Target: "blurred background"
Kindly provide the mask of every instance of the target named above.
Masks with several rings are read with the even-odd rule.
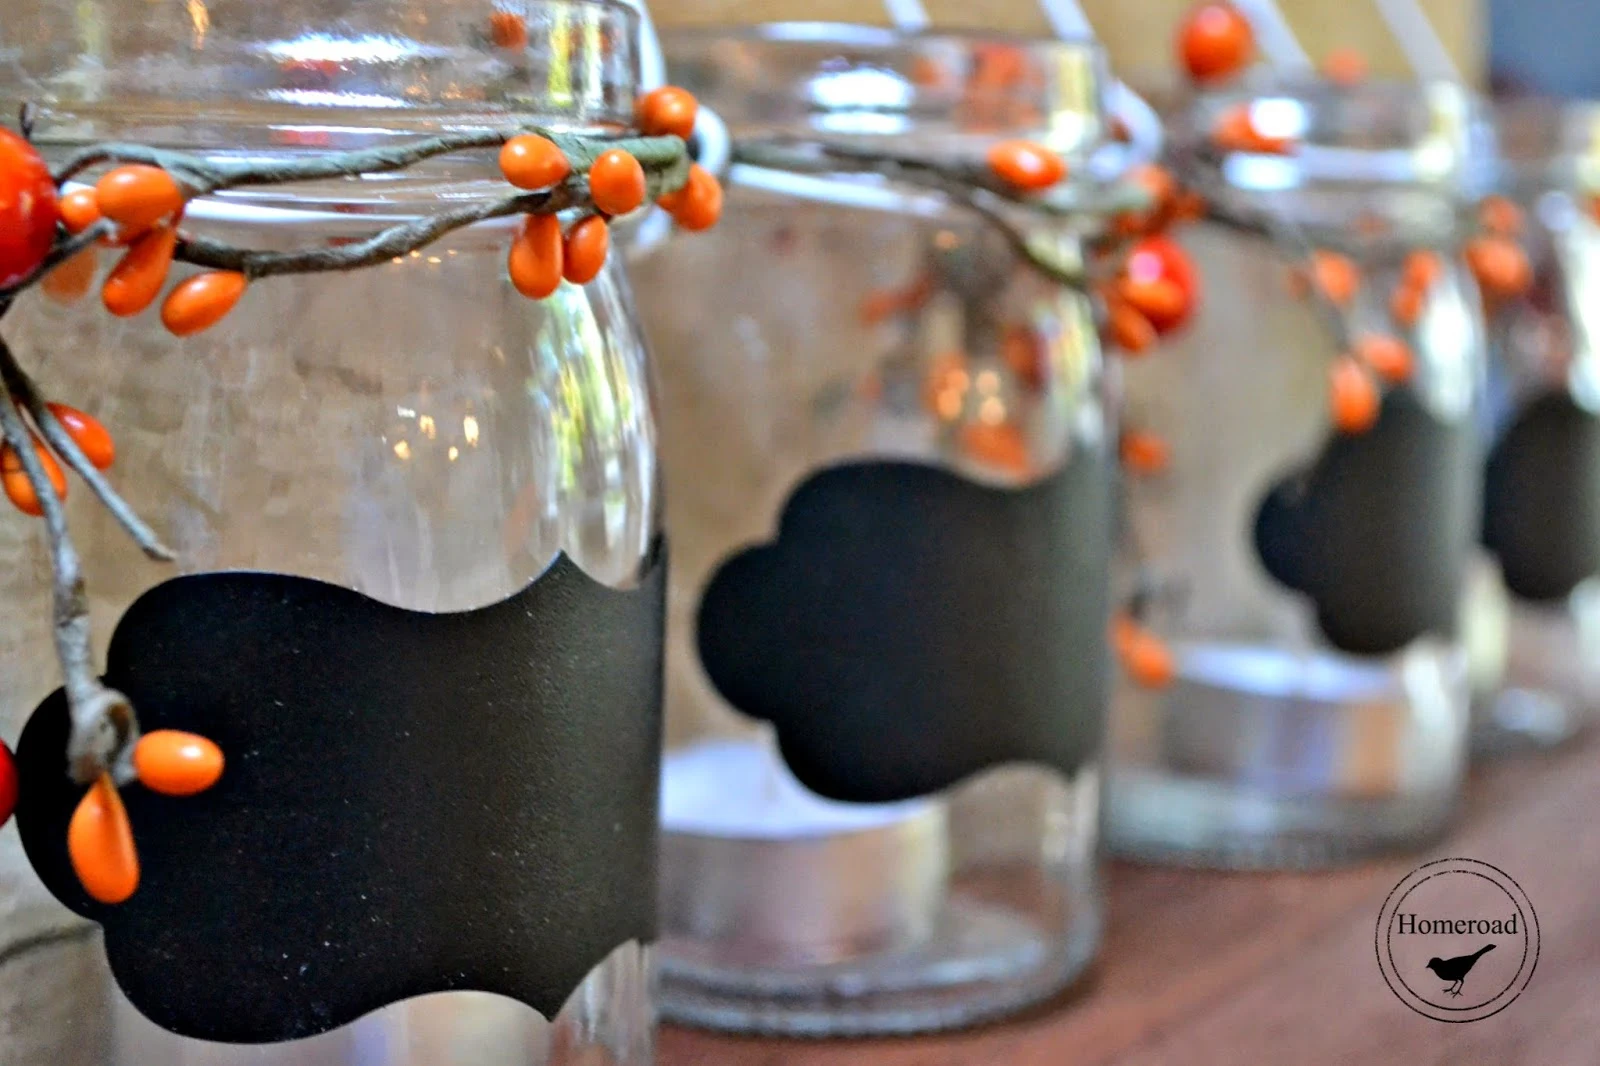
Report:
[[[1493,59],[1531,84],[1562,92],[1581,93],[1595,88],[1600,70],[1583,62],[1600,22],[1600,6],[1589,0],[1493,0],[1492,28],[1507,41],[1503,59],[1497,45]],[[1111,54],[1112,69],[1136,79],[1158,72],[1163,79],[1172,76],[1172,31],[1192,5],[1191,0],[1082,0],[1081,5]],[[1309,54],[1317,57],[1335,49],[1354,49],[1367,57],[1375,74],[1401,76],[1410,72],[1399,49],[1371,2],[1331,3],[1321,0],[1281,0],[1280,5]],[[744,23],[795,19],[888,24],[886,6],[873,0],[652,0],[651,11],[662,26]],[[947,28],[989,29],[1048,36],[1051,31],[1037,0],[928,0],[926,7],[934,25]],[[1483,43],[1487,17],[1478,3],[1467,0],[1421,0],[1420,4],[1465,73],[1481,78],[1488,68]],[[1530,69],[1536,61],[1549,83],[1536,82]],[[1559,55],[1553,41],[1567,41],[1566,55]]]

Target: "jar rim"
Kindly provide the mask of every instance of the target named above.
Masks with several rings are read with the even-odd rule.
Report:
[[[419,17],[414,4],[341,0],[314,6],[231,0],[153,8],[143,19],[107,19],[118,0],[88,0],[89,15],[63,12],[58,0],[7,0],[9,29],[0,27],[0,49],[19,58],[0,74],[0,109],[35,104],[41,141],[134,140],[175,148],[354,147],[352,142],[505,125],[508,119],[579,129],[613,129],[629,124],[640,85],[641,16],[627,0],[473,0],[436,6],[435,17]],[[12,4],[37,7],[36,19],[10,17]],[[94,35],[83,30],[84,18],[98,26]]]
[[[1109,82],[1103,48],[1093,39],[1032,38],[1009,33],[957,30],[908,30],[851,23],[792,21],[736,26],[688,26],[662,32],[662,45],[672,77],[718,112],[735,134],[801,133],[807,136],[915,140],[938,152],[962,156],[1001,137],[1029,136],[1044,141],[1072,162],[1100,146],[1105,130],[1105,95]]]
[[[1198,96],[1178,120],[1180,140],[1202,141],[1221,112],[1234,106],[1247,105],[1263,134],[1290,139],[1297,145],[1292,155],[1269,159],[1240,157],[1229,167],[1229,183],[1240,188],[1269,190],[1308,185],[1356,185],[1450,189],[1465,183],[1487,149],[1481,102],[1463,85],[1452,82],[1410,82],[1378,79],[1346,87],[1312,76],[1287,76],[1211,92]]]

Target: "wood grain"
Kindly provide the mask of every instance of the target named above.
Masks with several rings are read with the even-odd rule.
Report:
[[[1194,0],[1082,0],[1083,8],[1110,52],[1115,69],[1138,81],[1171,67],[1171,45],[1176,24]],[[1402,55],[1370,0],[1347,4],[1316,0],[1280,0],[1280,5],[1309,53],[1318,59],[1334,48],[1354,48],[1368,57],[1375,72],[1398,75],[1407,72]],[[861,0],[651,0],[651,11],[659,24],[667,26],[795,20],[888,23],[883,4]],[[923,0],[936,26],[953,29],[989,29],[1031,34],[1049,34],[1050,27],[1037,0]],[[1421,4],[1459,64],[1472,76],[1479,76],[1483,66],[1480,5],[1459,0],[1421,0]]]
[[[960,1035],[909,1040],[819,1043],[733,1039],[667,1028],[662,1035],[659,1066],[1216,1066],[1271,1064],[1451,1066],[1587,1066],[1600,1061],[1600,1008],[1593,991],[1600,979],[1600,896],[1590,885],[1600,857],[1600,776],[1593,767],[1600,741],[1561,753],[1515,758],[1483,769],[1473,780],[1458,832],[1430,852],[1318,875],[1227,875],[1114,865],[1109,872],[1110,923],[1101,965],[1092,987],[1072,999],[1007,1024]],[[1374,921],[1389,889],[1420,862],[1453,854],[1481,859],[1506,869],[1524,887],[1538,913],[1543,951],[1530,988],[1505,1012],[1478,1023],[1452,1026],[1416,1016],[1394,998],[1379,975],[1372,948]]]

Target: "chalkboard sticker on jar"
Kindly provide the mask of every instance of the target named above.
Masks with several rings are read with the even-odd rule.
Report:
[[[122,993],[151,1021],[184,1037],[233,1043],[273,1043],[317,1035],[404,999],[458,989],[499,993],[553,1018],[586,975],[622,945],[654,939],[654,872],[664,564],[658,559],[635,589],[609,589],[562,555],[539,580],[503,602],[453,615],[404,610],[320,581],[263,573],[202,573],[165,581],[132,604],[112,636],[106,680],[137,703],[145,728],[204,732],[229,756],[226,775],[202,796],[174,799],[135,785],[122,790],[141,856],[142,882],[128,901],[112,907],[92,902],[75,876],[66,851],[67,825],[83,791],[63,771],[68,722],[64,695],[57,691],[34,714],[19,745],[21,835],[37,874],[66,905],[103,925],[106,951]]]
[[[1104,545],[1113,520],[1104,457],[1078,450],[1058,471],[1022,490],[985,487],[933,466],[902,462],[856,462],[820,470],[788,498],[774,542],[742,551],[724,562],[705,588],[698,614],[698,646],[708,676],[734,708],[775,725],[784,758],[801,783],[824,797],[858,803],[884,803],[930,795],[991,767],[1011,762],[1037,762],[1073,776],[1098,748],[1098,720],[1077,711],[1098,701],[1105,681],[1105,553],[1089,558],[1082,546]]]
[[[1428,410],[1411,389],[1401,388],[1387,394],[1375,424],[1363,434],[1334,433],[1314,462],[1274,482],[1258,504],[1253,534],[1259,560],[1276,581],[1312,599],[1319,628],[1332,646],[1351,654],[1378,655],[1395,652],[1427,634],[1449,635],[1455,629],[1460,591],[1469,559],[1471,514],[1477,497],[1472,470],[1476,448],[1473,427],[1462,420],[1444,421]]]
[[[1521,409],[1490,452],[1485,474],[1483,542],[1497,557],[1508,591],[1525,601],[1554,601],[1568,596],[1583,581],[1600,573],[1600,417],[1578,405],[1568,392],[1551,392],[1534,398]]]

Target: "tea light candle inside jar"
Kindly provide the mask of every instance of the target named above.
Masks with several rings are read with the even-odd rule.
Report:
[[[674,954],[711,966],[726,964],[782,967],[823,964],[914,946],[931,937],[945,894],[948,871],[945,804],[933,799],[869,806],[832,802],[807,791],[786,768],[769,737],[709,741],[667,754],[662,770],[662,913],[664,938],[673,942]]]

